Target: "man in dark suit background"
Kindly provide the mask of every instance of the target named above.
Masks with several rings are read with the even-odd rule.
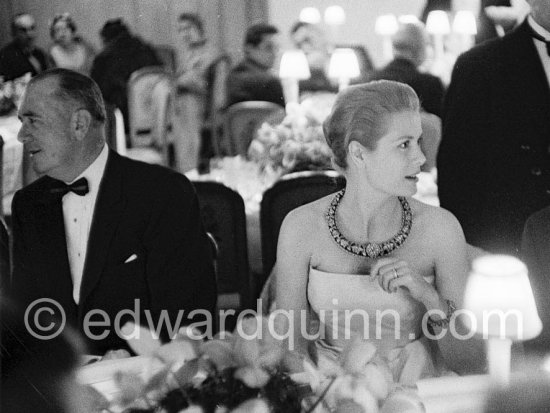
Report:
[[[412,87],[418,96],[423,110],[440,117],[443,102],[444,88],[442,81],[436,76],[426,73],[422,73],[418,69],[424,62],[426,58],[426,47],[428,42],[428,38],[423,23],[401,23],[398,30],[392,38],[392,43],[394,58],[390,63],[381,69],[374,72],[369,80],[393,80],[407,84]]]
[[[516,254],[519,249],[522,231],[527,217],[534,212],[550,204],[550,59],[546,44],[537,38],[550,39],[550,3],[546,0],[529,0],[532,10],[527,20],[515,30],[502,38],[489,41],[472,49],[459,57],[453,71],[452,80],[446,95],[443,114],[443,134],[438,157],[438,183],[441,206],[453,212],[462,224],[468,243],[495,252]]]
[[[216,286],[209,242],[202,226],[196,194],[190,182],[182,175],[158,166],[149,165],[122,157],[106,147],[104,134],[105,110],[99,87],[89,77],[68,70],[54,69],[31,79],[19,110],[22,126],[18,137],[30,154],[35,171],[44,176],[16,193],[13,202],[14,263],[12,293],[22,306],[44,297],[55,300],[62,308],[69,323],[77,327],[85,337],[92,353],[102,353],[110,349],[124,347],[125,342],[115,331],[116,315],[123,316],[120,326],[127,319],[155,328],[166,315],[172,325],[203,321],[189,313],[193,310],[214,311],[216,297]]]
[[[281,82],[272,70],[276,60],[278,49],[277,37],[278,29],[271,25],[260,23],[247,28],[244,42],[245,58],[230,71],[227,78],[228,102],[229,106],[239,102],[260,100],[272,102],[284,106],[285,102]]]
[[[0,50],[0,76],[7,81],[20,77],[28,73],[35,75],[47,69],[49,65],[48,59],[46,53],[41,49],[34,45],[36,33],[35,21],[33,17],[26,13],[22,13],[15,16],[12,21],[11,29],[13,40]]]

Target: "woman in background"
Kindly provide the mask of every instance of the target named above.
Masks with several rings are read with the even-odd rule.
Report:
[[[76,34],[77,30],[75,23],[69,13],[62,13],[55,16],[50,24],[50,35],[54,43],[49,50],[49,55],[55,66],[76,71],[86,75],[90,74],[91,67],[95,54],[93,47]]]
[[[325,137],[333,152],[333,161],[346,177],[346,189],[296,209],[287,215],[281,227],[275,269],[277,310],[292,310],[295,348],[303,357],[317,359],[319,364],[335,362],[346,344],[358,336],[374,344],[378,354],[388,365],[396,382],[413,385],[419,378],[441,374],[444,365],[458,372],[472,371],[483,367],[483,356],[479,341],[455,339],[449,332],[449,324],[454,325],[454,310],[460,307],[469,267],[465,240],[459,222],[448,211],[422,203],[412,198],[416,191],[417,176],[425,159],[420,147],[422,132],[418,98],[411,87],[392,81],[378,81],[350,87],[339,93],[331,114],[324,124]],[[313,341],[306,340],[302,331],[308,331],[310,318],[320,320],[324,335]],[[438,333],[447,332],[439,340],[428,342],[427,332]],[[457,322],[457,332],[466,333]],[[305,326],[301,325],[303,314],[307,317]],[[359,312],[352,317],[346,316],[350,311]]]

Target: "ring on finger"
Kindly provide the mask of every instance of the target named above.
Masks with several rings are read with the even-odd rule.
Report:
[[[394,267],[393,270],[394,277],[392,278],[396,279],[399,278],[399,275],[396,269]]]

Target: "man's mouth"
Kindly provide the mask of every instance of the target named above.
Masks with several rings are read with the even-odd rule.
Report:
[[[32,157],[38,153],[42,151],[37,149],[35,150],[30,150],[28,151],[30,155],[30,157]]]
[[[418,178],[416,174],[412,175],[410,175],[405,177],[406,179],[416,182],[418,182]]]

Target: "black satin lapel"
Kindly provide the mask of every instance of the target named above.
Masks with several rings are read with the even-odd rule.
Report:
[[[117,229],[122,214],[126,205],[122,190],[123,172],[120,167],[120,159],[117,154],[110,151],[105,173],[101,184],[96,202],[88,243],[87,251],[80,294],[80,308],[93,290],[99,280],[106,261],[107,255],[112,238]]]

